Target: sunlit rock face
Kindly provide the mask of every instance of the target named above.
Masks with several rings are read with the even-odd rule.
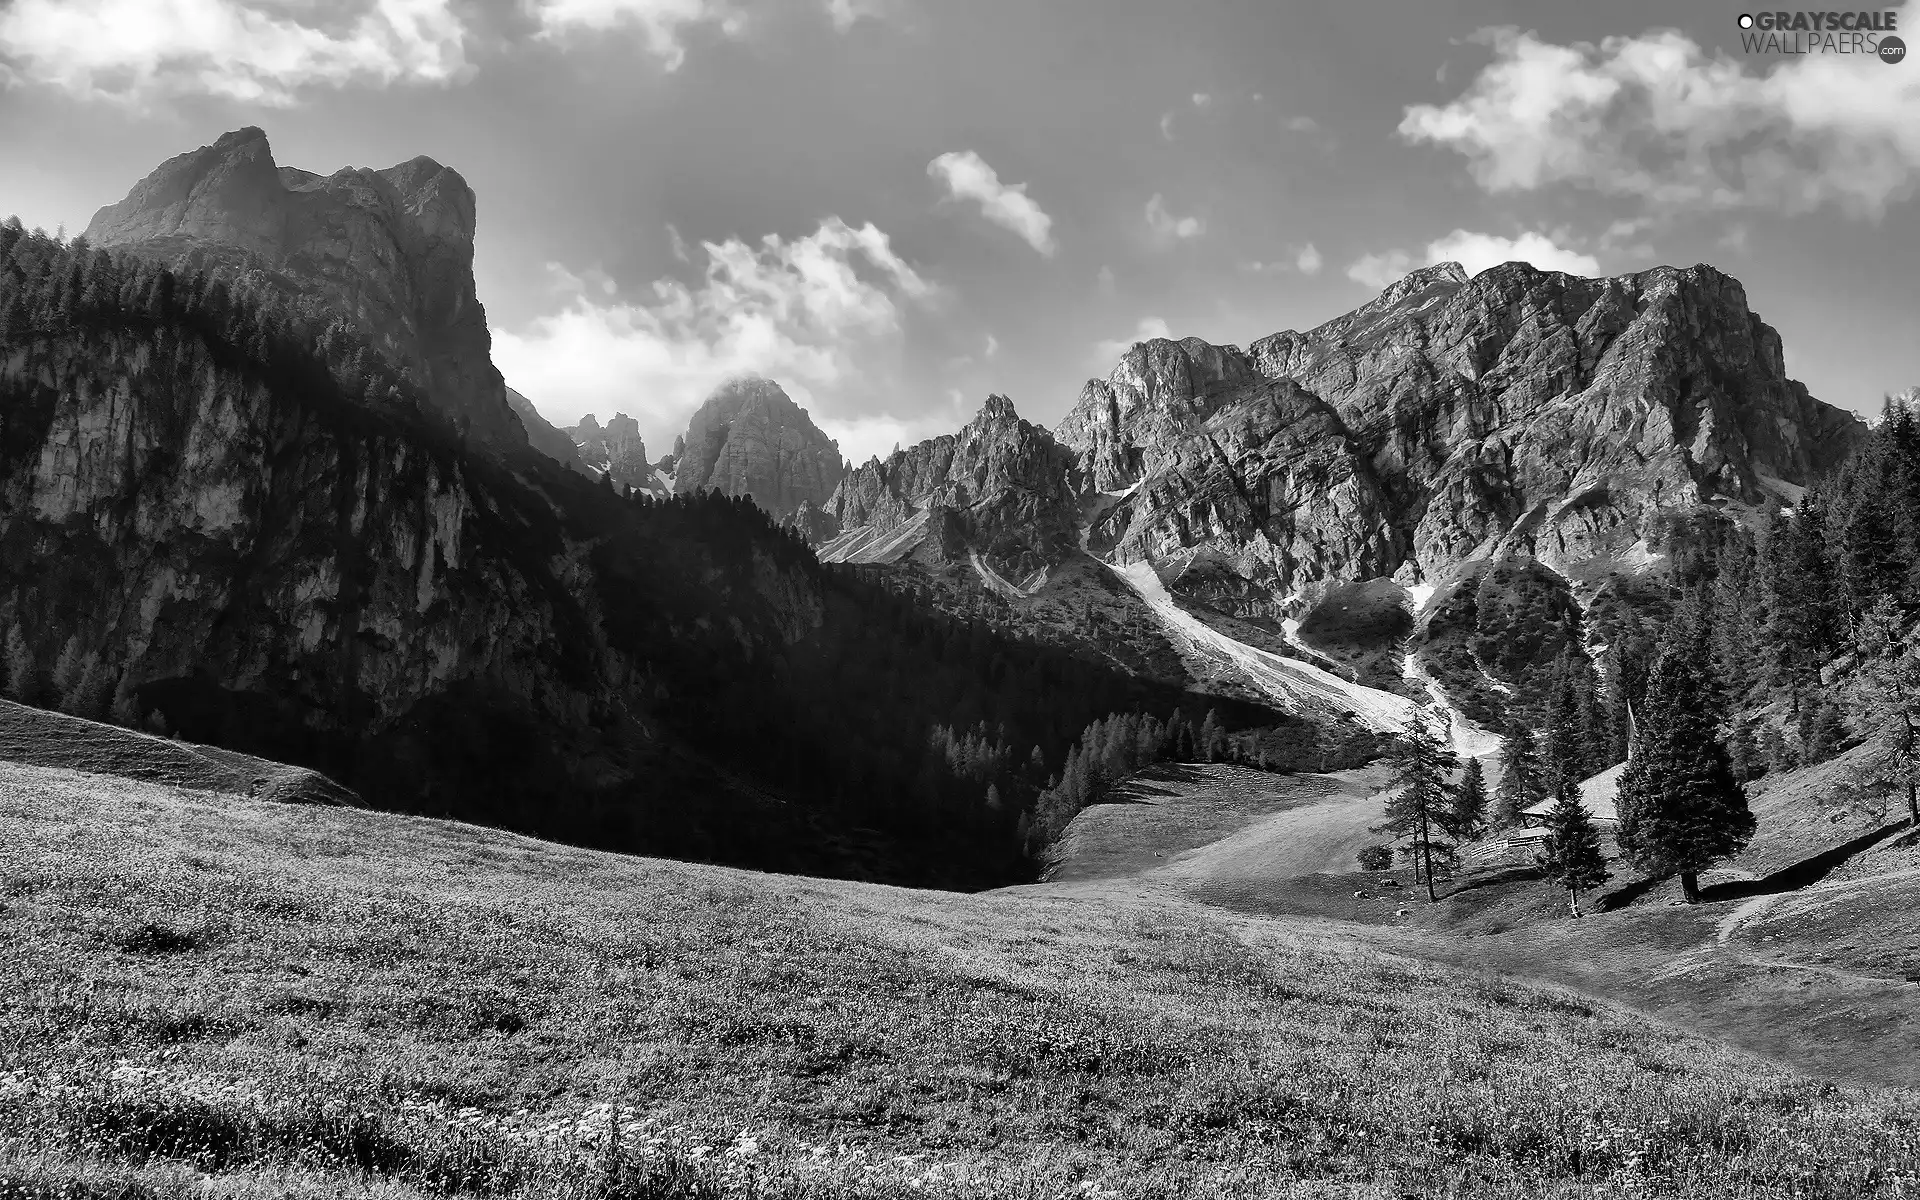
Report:
[[[808,414],[771,380],[746,376],[723,384],[697,409],[675,451],[674,492],[684,494],[710,488],[732,495],[747,495],[778,519],[790,516],[802,503],[823,506],[846,470],[837,445],[814,425]]]

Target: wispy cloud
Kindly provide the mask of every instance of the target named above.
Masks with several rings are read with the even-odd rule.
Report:
[[[1146,204],[1145,217],[1150,230],[1159,241],[1168,242],[1193,239],[1205,234],[1205,223],[1201,218],[1194,216],[1176,216],[1168,210],[1163,196],[1156,192]]]
[[[1913,195],[1920,180],[1920,73],[1903,64],[1889,69],[1863,55],[1813,54],[1756,67],[1703,49],[1679,31],[1665,30],[1589,43],[1554,44],[1509,26],[1480,32],[1495,57],[1450,104],[1410,106],[1398,128],[1404,139],[1447,147],[1467,157],[1474,178],[1489,192],[1528,191],[1561,184],[1632,197],[1663,207],[1765,207],[1795,214],[1831,205],[1859,216],[1878,217],[1889,204]],[[1920,23],[1920,0],[1910,0],[1900,11],[1901,28]]]
[[[326,9],[260,0],[15,0],[0,9],[0,78],[9,73],[22,82],[55,87],[81,97],[135,103],[171,96],[207,96],[274,106],[292,105],[304,89],[355,85],[444,84],[464,79],[472,72],[464,51],[468,31],[447,0],[378,0]]]
[[[1043,256],[1051,256],[1057,248],[1052,235],[1052,218],[1026,194],[1027,184],[1003,184],[995,170],[976,153],[969,151],[943,153],[928,164],[928,175],[945,183],[950,199],[975,201],[986,220],[1018,235]]]
[[[1309,276],[1317,274],[1323,266],[1323,259],[1321,254],[1311,242],[1298,251],[1295,257],[1295,266],[1301,273]]]

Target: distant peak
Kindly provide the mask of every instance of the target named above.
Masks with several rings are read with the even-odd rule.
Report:
[[[996,393],[988,397],[976,418],[978,423],[1019,421],[1019,417],[1010,398]]]
[[[227,150],[254,143],[266,143],[268,139],[264,130],[257,126],[248,126],[224,134],[213,143],[212,150]]]

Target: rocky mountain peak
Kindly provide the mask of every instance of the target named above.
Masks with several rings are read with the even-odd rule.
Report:
[[[846,471],[836,442],[824,434],[778,384],[762,377],[744,376],[723,382],[692,416],[686,433],[676,445],[674,491],[685,494],[712,487],[730,495],[748,495],[775,517],[788,517],[804,500],[823,505]]]
[[[385,170],[346,168],[326,176],[276,164],[265,132],[248,126],[165,162],[133,187],[124,200],[98,210],[85,233],[90,242],[156,258],[178,269],[220,271],[278,291],[320,321],[346,315],[369,343],[422,383],[427,396],[476,441],[499,452],[519,452],[529,441],[490,357],[490,337],[471,273],[477,202],[463,177],[432,159],[420,156]]]
[[[602,427],[593,414],[588,414],[567,433],[584,463],[612,479],[613,483],[643,490],[653,490],[656,486],[653,469],[648,460],[638,421],[620,411]]]

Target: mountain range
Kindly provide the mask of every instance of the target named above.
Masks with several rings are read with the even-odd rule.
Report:
[[[1602,614],[1664,612],[1666,570],[1705,520],[1761,524],[1855,452],[1868,427],[1786,377],[1779,335],[1751,311],[1740,283],[1706,265],[1590,280],[1510,262],[1472,277],[1452,262],[1414,272],[1350,314],[1238,348],[1192,338],[1139,341],[1048,431],[996,395],[961,429],[854,467],[774,381],[730,380],[698,409],[671,454],[651,463],[632,417],[556,429],[495,370],[472,272],[476,198],[458,174],[428,159],[323,177],[275,163],[263,132],[246,128],[167,162],[92,220],[83,246],[12,237],[17,289],[51,296],[0,345],[0,623],[10,638],[9,688],[56,704],[332,769],[380,800],[681,852],[834,870],[876,828],[896,859],[957,825],[1011,835],[1018,809],[979,811],[981,787],[1041,789],[1082,724],[1119,704],[1219,706],[1235,727],[1320,725],[1398,731],[1417,699],[1449,708],[1458,746],[1487,754],[1503,708],[1543,704],[1553,660],[1603,641]],[[912,746],[851,749],[847,732],[795,717],[844,693],[835,721],[869,720]],[[1014,692],[1024,670],[1075,689],[1051,716]],[[1539,635],[1489,647],[1484,614],[1500,605]],[[941,721],[900,700],[912,680],[945,679]],[[739,767],[716,732],[767,746],[771,760]],[[735,843],[718,831],[747,812],[763,832]],[[962,791],[964,815],[905,802]],[[841,664],[851,655],[880,663],[872,680]]]

